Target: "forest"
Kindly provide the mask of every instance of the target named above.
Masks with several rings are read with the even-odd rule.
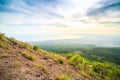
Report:
[[[46,44],[48,45],[44,44],[40,44],[42,45],[39,45],[42,49],[54,52],[63,54],[64,52],[65,54],[72,53],[78,53],[82,56],[90,60],[95,61],[93,60],[97,61],[101,61],[101,62],[105,61],[114,63],[118,65],[120,65],[120,47],[98,47],[91,45],[79,45],[73,44],[75,45],[61,44]]]

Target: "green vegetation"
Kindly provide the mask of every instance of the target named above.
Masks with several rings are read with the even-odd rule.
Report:
[[[27,43],[23,43],[25,44],[22,44],[22,47],[25,49],[32,49],[32,46]]]
[[[86,59],[82,57],[78,54],[74,55],[72,55],[74,56],[69,59],[69,64],[73,65],[74,66],[80,63],[80,64],[84,64],[88,61],[84,60]]]
[[[25,52],[24,53],[23,51],[22,56],[29,60],[34,61],[36,60],[36,57],[33,55],[29,53]]]
[[[6,49],[4,48],[8,48],[7,45],[8,44],[0,43],[0,47]]]
[[[82,56],[89,59],[93,61],[99,61],[103,62],[106,61],[118,64],[119,66],[120,64],[120,53],[119,55],[120,51],[120,48],[108,48],[100,47],[102,48],[97,47],[99,48],[95,47],[97,48],[82,48],[78,51],[80,51],[84,54],[81,54]]]
[[[14,39],[15,38],[5,38],[3,34],[2,36],[0,33],[0,48],[1,52],[0,56],[1,62],[5,62],[3,58],[8,59],[5,63],[9,63],[9,60],[14,59],[16,59],[19,61],[13,60],[15,61],[10,62],[10,66],[16,68],[19,66],[25,65],[28,64],[27,66],[34,69],[41,70],[45,73],[49,73],[48,71],[49,67],[51,66],[51,70],[55,71],[52,69],[58,70],[57,67],[56,66],[62,67],[60,73],[57,75],[55,77],[56,80],[70,80],[75,77],[79,77],[80,79],[84,78],[94,80],[92,79],[101,80],[120,80],[120,65],[119,67],[120,61],[120,52],[120,48],[101,48],[95,47],[89,48],[91,47],[78,48],[76,47],[72,48],[72,47],[57,49],[56,52],[63,53],[65,53],[59,50],[66,50],[67,54],[58,54],[51,52],[46,51],[44,50],[40,50],[40,48],[36,45],[32,46],[26,43],[23,43]],[[23,56],[22,58],[29,59],[27,60],[21,64],[20,60],[24,60],[19,58],[21,57],[14,56],[16,55],[16,52],[18,56],[19,54]],[[70,66],[70,65],[74,67],[68,67],[68,71],[63,71],[65,70],[64,66]],[[32,54],[28,52],[37,53],[39,54]],[[69,72],[70,75],[66,74],[63,73],[68,72]],[[47,63],[51,65],[46,67],[46,65]],[[10,58],[6,58],[10,56],[13,56]],[[58,64],[52,64],[56,62],[58,63]],[[63,64],[65,65],[61,65],[61,66],[59,64]],[[23,52],[22,53],[22,54],[19,53]],[[73,74],[70,73],[73,72]],[[6,41],[8,40],[9,42]],[[7,48],[4,47],[9,47]],[[56,46],[55,48],[57,48]],[[38,58],[40,59],[37,59]],[[115,63],[117,64],[114,64]],[[6,64],[5,65],[6,67]],[[12,66],[11,65],[12,63]],[[72,70],[74,71],[71,71]]]
[[[7,38],[6,40],[5,34],[0,33],[0,40],[5,41],[3,42],[8,42]]]
[[[13,45],[15,45],[19,44],[19,40],[18,42],[15,38],[11,37],[10,39],[9,37],[9,41],[13,43]]]
[[[35,50],[39,50],[41,48],[37,45],[34,45],[33,48]]]
[[[56,59],[56,62],[60,64],[63,64],[65,62],[63,60],[59,58],[60,59]]]
[[[120,67],[118,67],[113,64],[106,62],[100,62],[92,61],[88,60],[81,56],[79,55],[81,54],[65,54],[64,57],[65,55],[67,59],[69,63],[69,64],[80,70],[81,70],[86,73],[93,76],[97,76],[102,79],[107,80],[119,80],[120,78]],[[69,58],[67,57],[71,55],[73,57],[69,57]]]
[[[67,74],[58,74],[57,76],[56,74],[56,79],[54,80],[71,80],[69,75]]]
[[[6,58],[10,56],[9,54],[5,53],[1,54],[0,53],[0,58]]]
[[[119,68],[120,60],[120,48],[116,48],[112,47],[113,48],[99,47],[87,47],[71,46],[69,47],[56,45],[56,47],[55,45],[53,49],[53,46],[49,45],[50,46],[44,46],[44,49],[43,46],[41,46],[43,49],[51,51],[58,53],[62,53],[63,56],[65,56],[69,64],[73,66],[79,70],[80,70],[80,74],[85,77],[89,78],[94,77],[99,80],[120,80],[120,66]],[[59,63],[59,59],[57,62]],[[115,65],[118,64],[118,66]],[[114,64],[115,63],[117,64]]]
[[[79,45],[72,45],[74,46],[70,45],[71,46],[66,45],[62,44],[64,45],[59,45],[55,44],[51,45],[53,44],[49,44],[47,45],[41,45],[41,48],[46,50],[58,53],[66,54],[67,53],[80,53],[80,55],[84,57],[93,61],[98,61],[102,62],[106,61],[114,63],[120,65],[120,53],[119,55],[120,51],[120,47],[82,47]]]

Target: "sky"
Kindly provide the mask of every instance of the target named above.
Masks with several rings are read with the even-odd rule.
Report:
[[[105,35],[120,35],[120,0],[0,0],[0,32],[4,33],[9,37],[13,37],[20,40],[25,41],[40,41],[44,40],[61,39],[79,38],[83,37],[80,35],[85,34]]]

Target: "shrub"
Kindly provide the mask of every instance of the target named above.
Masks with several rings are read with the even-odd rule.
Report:
[[[69,59],[68,60],[69,64],[74,65],[72,66],[77,66],[79,64],[86,64],[88,61],[86,59],[81,56],[79,55],[81,54],[75,54]]]
[[[60,64],[63,64],[64,63],[62,59],[58,58],[60,59],[56,59],[56,62]]]
[[[33,55],[29,53],[24,52],[23,54],[22,52],[22,56],[29,60],[34,61],[36,60],[36,57]]]
[[[95,62],[93,64],[93,70],[97,73],[104,75],[107,75],[110,69],[111,71],[115,68],[116,70],[116,67],[113,67],[115,66],[108,63]]]
[[[117,76],[120,76],[120,70],[116,67],[115,66],[108,63],[106,63],[94,62],[93,67],[93,71],[99,75],[100,77],[106,80],[110,79],[109,80],[115,79],[113,80],[119,80],[120,78],[120,77]]]
[[[65,74],[58,74],[57,76],[56,74],[56,79],[54,80],[71,80],[69,75]]]
[[[71,54],[67,54],[66,57],[66,59],[70,59],[73,55]]]
[[[37,45],[34,45],[33,48],[35,50],[39,50],[41,48]]]
[[[74,67],[77,63],[78,64],[80,56],[79,54],[75,54],[74,56],[69,59],[69,64],[73,65]]]
[[[115,80],[120,80],[120,69],[113,69],[113,74],[115,75],[112,75]]]

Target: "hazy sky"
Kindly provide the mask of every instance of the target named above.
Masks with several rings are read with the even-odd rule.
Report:
[[[0,32],[5,33],[7,36],[14,37],[20,40],[27,41],[45,40],[56,39],[76,38],[82,37],[79,35],[82,34],[95,34],[116,35],[120,35],[120,0],[0,0]]]

